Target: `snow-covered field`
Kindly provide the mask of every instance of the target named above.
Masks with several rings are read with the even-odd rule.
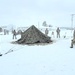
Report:
[[[50,35],[54,41],[52,44],[44,45],[36,45],[32,46],[24,45],[20,45],[16,44],[16,45],[11,43],[12,41],[16,41],[12,39],[12,35],[11,33],[8,35],[0,35],[0,52],[4,55],[0,57],[0,75],[75,75],[75,46],[74,44],[74,48],[70,48],[71,43],[72,35],[71,31],[67,30],[68,31],[64,30],[66,31],[61,31],[61,38],[56,38],[56,32],[54,38],[51,34],[51,30],[49,33],[49,37]],[[14,51],[9,53],[5,55],[6,52],[11,49],[11,47],[13,51],[14,49]],[[20,38],[20,36],[18,35],[16,40]],[[66,33],[66,38],[64,38],[64,36]]]

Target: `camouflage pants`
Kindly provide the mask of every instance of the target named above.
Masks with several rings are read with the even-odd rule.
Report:
[[[13,39],[17,39],[15,34],[14,36],[13,34]]]
[[[60,39],[60,34],[58,32],[57,34],[57,39],[59,37]]]

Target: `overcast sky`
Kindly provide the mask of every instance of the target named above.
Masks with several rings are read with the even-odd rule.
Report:
[[[24,26],[29,26],[33,24],[36,25],[38,25],[38,21],[40,26],[41,26],[44,20],[45,22],[46,20],[47,24],[52,24],[54,26],[69,26],[70,28],[71,24],[71,14],[75,14],[75,0],[0,0],[0,26],[5,25],[13,24],[14,25],[18,26],[22,26],[26,27]],[[75,23],[73,23],[73,26],[75,26]],[[75,19],[74,20],[75,22]]]

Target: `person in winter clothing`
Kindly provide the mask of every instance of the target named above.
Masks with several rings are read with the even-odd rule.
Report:
[[[13,30],[13,40],[14,38],[17,39],[16,36],[16,30]]]
[[[73,37],[75,40],[75,31],[74,29]]]
[[[71,47],[69,48],[73,48],[73,44],[75,43],[75,31],[74,29],[73,38],[71,41]]]
[[[6,29],[4,29],[4,35],[6,35]]]
[[[60,31],[59,26],[56,31],[57,33],[57,39],[59,37],[60,39]]]
[[[54,36],[55,38],[54,33],[54,32],[53,30],[51,34],[53,38]]]
[[[48,29],[46,28],[45,33],[46,37],[48,34]]]

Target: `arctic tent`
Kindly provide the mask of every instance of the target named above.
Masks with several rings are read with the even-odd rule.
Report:
[[[42,43],[48,43],[52,42],[51,37],[47,36],[43,33],[37,28],[33,25],[32,26],[25,31],[26,32],[21,33],[21,38],[19,40],[15,41],[20,44],[29,44]]]

